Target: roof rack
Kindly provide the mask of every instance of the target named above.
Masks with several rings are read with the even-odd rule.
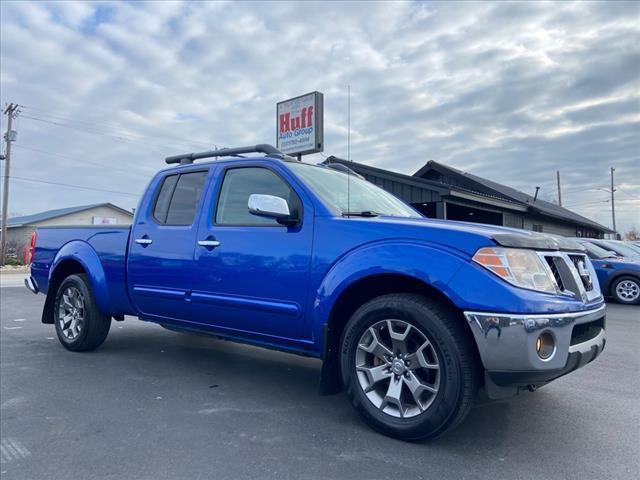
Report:
[[[360,178],[365,180],[365,177],[360,174],[347,166],[343,163],[338,163],[338,161],[347,162],[349,161],[338,157],[331,155],[324,160],[321,164],[326,166],[328,168],[343,172]]]
[[[228,148],[221,149],[197,153],[192,153],[177,155],[166,157],[165,162],[168,164],[179,164],[183,165],[187,164],[191,164],[196,160],[207,158],[227,156],[238,156],[247,153],[263,153],[267,156],[272,156],[285,159],[285,155],[273,146],[268,144],[259,144],[251,146]]]

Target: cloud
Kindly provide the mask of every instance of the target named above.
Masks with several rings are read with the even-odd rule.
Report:
[[[346,155],[347,84],[351,85],[352,159],[405,173],[413,173],[429,158],[532,193],[538,184],[543,199],[555,199],[555,170],[562,171],[565,205],[608,226],[610,222],[607,188],[609,167],[616,167],[618,227],[640,226],[640,48],[640,5],[633,2],[500,2],[496,3],[360,2],[241,2],[5,2],[1,2],[0,102],[17,102],[25,106],[15,125],[19,133],[12,170],[11,212],[24,214],[50,208],[107,200],[131,208],[166,155],[214,147],[275,141],[275,102],[315,89],[325,93],[325,154]],[[26,178],[125,192],[129,195],[26,182]]]

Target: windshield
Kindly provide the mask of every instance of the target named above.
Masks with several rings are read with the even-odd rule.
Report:
[[[615,258],[616,254],[601,247],[592,243],[585,242],[581,244],[586,248],[589,257],[597,259],[611,258]]]
[[[343,215],[354,215],[365,214],[365,216],[382,215],[387,216],[421,218],[420,214],[392,195],[371,183],[355,175],[347,175],[346,173],[320,166],[316,166],[302,163],[289,163],[289,168],[302,179],[320,197],[331,207]]]
[[[636,254],[640,255],[640,246],[630,243],[625,243],[624,245],[628,248],[629,248],[636,252]]]
[[[610,250],[622,256],[627,257],[635,257],[639,256],[638,252],[629,247],[622,242],[619,243],[615,241],[611,241],[601,240],[599,242],[600,246],[604,247],[605,249]]]

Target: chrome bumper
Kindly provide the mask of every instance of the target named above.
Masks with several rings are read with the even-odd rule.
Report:
[[[504,381],[500,383],[526,383],[527,375],[540,378],[540,384],[579,368],[595,358],[604,349],[605,339],[604,319],[606,306],[602,305],[594,310],[562,314],[538,314],[530,315],[478,312],[465,312],[465,316],[471,327],[485,370],[499,373],[502,379],[514,378],[514,382]],[[572,345],[572,335],[575,325],[602,320],[602,328],[593,336],[578,344],[579,338],[574,338]],[[544,360],[538,356],[536,349],[536,340],[542,332],[549,332],[555,340],[555,349],[550,357]],[[522,373],[522,381],[518,381],[518,372]]]
[[[25,286],[33,293],[36,294],[40,291],[39,290],[36,281],[30,276],[24,279]]]

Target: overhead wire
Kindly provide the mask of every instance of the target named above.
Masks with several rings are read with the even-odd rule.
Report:
[[[635,197],[631,194],[627,192],[623,189],[617,185],[616,190],[622,193],[634,201],[640,201],[640,197]]]
[[[137,197],[141,197],[139,193],[137,194],[133,193],[100,188],[98,187],[92,187],[58,182],[54,182],[45,180],[24,177],[11,175],[11,180],[15,180],[35,183],[48,184],[53,185],[87,190],[104,192]]]
[[[191,146],[200,146],[206,148],[210,148],[215,143],[196,139],[188,139],[172,135],[162,135],[142,133],[120,125],[94,121],[90,121],[67,115],[63,115],[56,113],[51,113],[41,109],[32,107],[24,107],[27,111],[27,115],[43,117],[64,122],[71,124],[78,124],[82,126],[87,125],[100,128],[105,128],[122,132],[129,136],[133,135],[139,137],[155,139],[168,139]],[[32,110],[36,114],[28,112]]]
[[[78,157],[72,156],[65,154],[60,154],[22,145],[15,144],[13,147],[42,154],[66,159],[75,160],[81,162],[85,164],[96,166],[107,169],[111,171],[119,171],[127,174],[144,175],[150,176],[153,173],[146,174],[142,172],[138,171],[131,170],[131,168],[127,168],[110,165],[106,165],[102,163],[95,162]]]
[[[127,142],[136,143],[163,149],[164,150],[170,150],[176,148],[166,145],[148,142],[138,139],[129,137],[123,134],[115,134],[88,128],[83,128],[58,121],[55,121],[29,115],[23,114],[22,117],[36,121],[54,125],[80,131],[86,133],[108,137]]]

